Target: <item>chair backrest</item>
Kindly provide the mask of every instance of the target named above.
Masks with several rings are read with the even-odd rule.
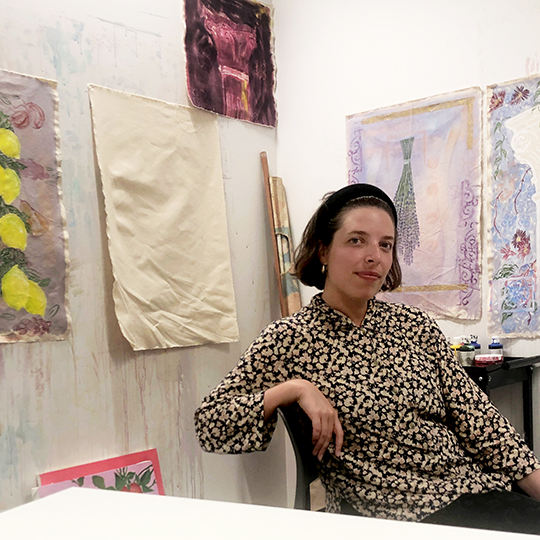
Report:
[[[286,428],[294,450],[296,465],[296,487],[294,508],[299,509],[311,510],[310,484],[318,477],[318,459],[312,454],[313,446],[311,439],[311,435],[312,431],[311,422],[305,413],[296,404],[291,406],[278,408],[278,412],[284,423]]]

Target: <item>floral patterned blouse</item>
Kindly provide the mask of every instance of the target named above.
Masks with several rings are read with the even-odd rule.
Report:
[[[519,480],[540,467],[540,463],[508,421],[498,411],[458,363],[437,324],[419,309],[372,299],[361,327],[357,327],[344,315],[330,307],[317,294],[310,304],[292,316],[271,323],[250,346],[237,365],[205,400],[195,414],[197,435],[203,449],[210,452],[235,453],[265,450],[276,426],[276,417],[265,424],[263,396],[266,389],[291,378],[304,378],[314,383],[336,408],[344,430],[344,440],[341,456],[336,458],[331,444],[321,463],[320,476],[326,490],[327,511],[340,512],[342,500],[348,501],[361,515],[412,521],[419,521],[466,493],[509,489],[513,480]]]

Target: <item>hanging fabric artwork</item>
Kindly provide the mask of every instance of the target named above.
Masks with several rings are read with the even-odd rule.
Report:
[[[540,333],[540,313],[538,309],[539,287],[537,275],[537,260],[539,252],[538,219],[538,203],[540,199],[540,76],[488,87],[488,181],[487,197],[489,202],[490,213],[488,217],[489,245],[488,268],[490,288],[489,319],[490,333],[512,337],[538,337]]]
[[[187,84],[189,96],[194,106],[226,116],[264,125],[275,127],[277,116],[274,96],[275,76],[270,8],[261,4],[247,0],[185,0],[185,19],[186,23],[185,44],[187,68]]]
[[[388,108],[352,115],[347,118],[348,183],[369,183],[379,186],[394,200],[398,214],[398,254],[403,273],[403,286],[393,292],[379,295],[384,299],[418,306],[434,316],[476,321],[481,315],[480,262],[481,122],[481,91],[478,87],[462,91],[433,97]]]
[[[2,297],[0,303],[0,342],[59,340],[66,338],[69,328],[69,316],[66,303],[66,278],[68,262],[65,215],[61,199],[60,172],[60,147],[58,123],[58,100],[55,82],[6,71],[0,70],[0,273]]]
[[[123,334],[135,350],[141,350],[239,341],[225,211],[217,117],[203,111],[95,86],[89,86],[95,144],[105,200],[109,246],[114,278],[113,293],[117,317]]]

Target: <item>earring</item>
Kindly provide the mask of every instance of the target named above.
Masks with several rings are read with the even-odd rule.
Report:
[[[322,271],[323,275],[325,275],[327,271],[327,266],[323,264],[322,267]]]

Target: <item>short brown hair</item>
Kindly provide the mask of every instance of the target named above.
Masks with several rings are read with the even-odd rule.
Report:
[[[368,207],[380,208],[389,214],[394,224],[396,238],[392,250],[392,265],[381,288],[382,291],[390,291],[400,287],[402,279],[402,271],[397,256],[397,225],[395,215],[390,205],[380,198],[373,196],[362,196],[348,201],[339,209],[335,215],[328,215],[327,201],[334,195],[330,193],[325,196],[323,202],[307,224],[295,254],[296,261],[294,274],[303,284],[323,290],[326,278],[320,258],[321,249],[329,247],[337,230],[342,226],[344,215],[353,208]]]

